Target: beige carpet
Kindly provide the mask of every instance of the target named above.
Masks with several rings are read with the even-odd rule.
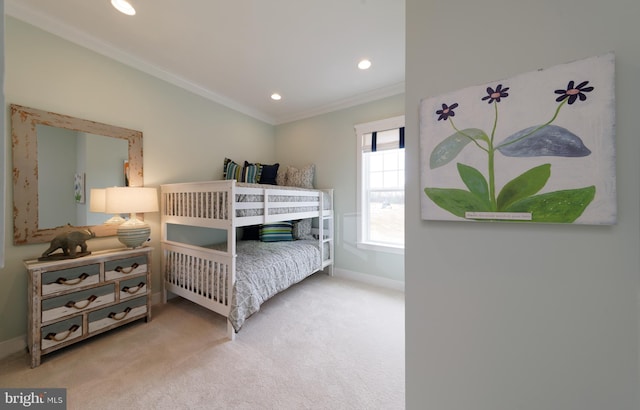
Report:
[[[37,369],[29,369],[27,353],[18,353],[0,361],[0,387],[67,387],[68,409],[391,409],[404,409],[404,294],[329,276],[318,273],[265,303],[260,311],[247,321],[233,343],[225,338],[226,324],[223,318],[182,299],[173,299],[166,305],[155,306],[151,323],[138,322],[43,357],[43,363]]]

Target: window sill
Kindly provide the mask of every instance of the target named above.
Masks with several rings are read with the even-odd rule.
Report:
[[[404,246],[395,245],[397,246],[384,244],[374,243],[366,243],[362,242],[357,244],[357,248],[367,250],[397,254],[404,255]]]

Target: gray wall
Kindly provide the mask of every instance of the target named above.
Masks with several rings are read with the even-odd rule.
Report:
[[[478,1],[407,0],[407,42],[406,101],[407,143],[406,279],[407,407],[411,409],[463,410],[530,410],[551,409],[574,410],[635,410],[639,408],[639,361],[640,203],[639,199],[640,147],[637,98],[640,94],[639,2],[630,0],[573,0],[528,2],[499,0]],[[530,71],[609,52],[616,54],[618,224],[614,226],[565,226],[421,221],[420,196],[418,138],[418,106],[420,99]]]

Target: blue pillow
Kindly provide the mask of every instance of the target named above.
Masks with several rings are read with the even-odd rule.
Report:
[[[260,240],[260,226],[258,225],[253,225],[251,226],[247,226],[243,228],[242,240]]]
[[[263,242],[294,241],[292,230],[294,225],[290,222],[278,222],[276,223],[263,224],[260,229],[260,240]]]
[[[276,180],[278,170],[279,166],[279,163],[274,163],[276,164],[270,165],[261,164],[262,169],[260,178],[258,183],[265,184],[277,185]]]

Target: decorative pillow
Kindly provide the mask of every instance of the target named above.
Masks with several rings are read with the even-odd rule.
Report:
[[[293,241],[294,240],[292,232],[292,222],[279,222],[275,223],[263,224],[260,229],[260,240],[264,242]]]
[[[277,185],[276,179],[278,173],[279,163],[274,163],[276,164],[270,165],[261,164],[261,172],[260,176],[258,180],[260,184],[266,184]]]
[[[252,164],[246,161],[245,160],[244,165],[242,172],[242,182],[253,183],[258,183],[260,179],[262,171],[263,166],[258,163]]]
[[[287,169],[286,178],[286,184],[293,187],[308,188],[313,189],[313,180],[315,168],[315,164],[311,164],[301,169],[297,169],[293,167],[289,166]]]
[[[242,179],[242,167],[238,164],[229,158],[225,158],[224,160],[223,175],[223,179],[228,180],[236,179],[239,183]]]
[[[295,239],[313,239],[312,230],[312,219],[301,219],[303,220],[293,221],[293,235]]]
[[[276,184],[282,186],[286,186],[287,184],[286,178],[287,176],[287,168],[280,168],[277,172],[276,180]]]
[[[242,240],[260,240],[260,225],[253,225],[251,226],[247,226],[243,228],[242,235]]]

